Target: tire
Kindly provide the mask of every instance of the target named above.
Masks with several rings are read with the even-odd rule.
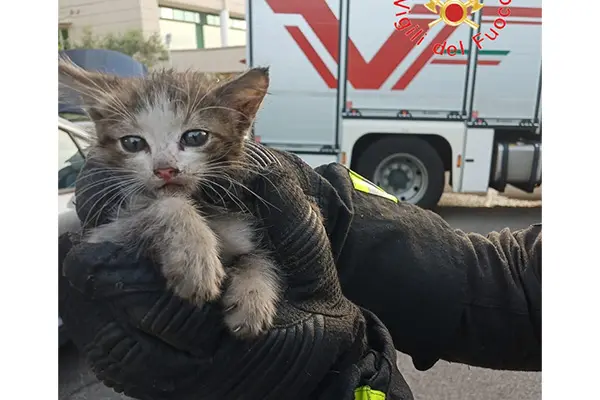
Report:
[[[365,177],[389,193],[394,195],[403,201],[417,205],[423,208],[431,209],[436,206],[444,190],[445,180],[443,161],[435,149],[427,141],[414,137],[395,136],[382,138],[372,143],[362,154],[355,164],[355,171]],[[404,189],[394,186],[393,182],[404,185]],[[400,180],[389,179],[394,175]]]

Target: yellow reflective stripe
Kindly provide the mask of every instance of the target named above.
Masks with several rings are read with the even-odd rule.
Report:
[[[351,179],[356,190],[358,190],[366,193],[370,193],[370,189],[368,183],[363,180],[358,176],[351,171],[350,172]]]
[[[363,386],[355,389],[355,396],[354,400],[385,400],[386,396],[382,391],[375,390],[368,386]]]
[[[349,169],[349,174],[352,182],[355,189],[362,192],[382,197],[397,203],[398,199],[394,196],[389,194],[382,189],[355,172]]]

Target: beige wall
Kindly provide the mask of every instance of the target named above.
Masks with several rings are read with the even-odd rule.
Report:
[[[69,24],[69,36],[71,40],[78,40],[86,27],[90,27],[95,34],[102,35],[109,33],[119,33],[134,29],[140,29],[148,35],[159,31],[158,21],[160,16],[156,0],[105,0],[93,2],[88,0],[59,0],[59,23]]]
[[[142,29],[144,33],[148,34],[159,33],[160,31],[159,25],[160,13],[158,4],[157,0],[138,0],[140,4],[141,14],[142,18]]]
[[[94,32],[98,34],[106,34],[112,32],[122,32],[131,29],[139,29],[142,25],[142,15],[139,0],[106,0],[99,2],[92,2],[84,0],[59,0],[59,23],[65,23],[70,24],[69,35],[71,40],[78,40],[86,27],[92,27]]]
[[[204,72],[240,72],[246,69],[246,64],[240,61],[245,60],[246,54],[246,50],[244,46],[238,46],[234,47],[209,49],[171,51],[171,65],[176,69],[192,69]],[[168,66],[170,62],[164,62],[162,66]]]

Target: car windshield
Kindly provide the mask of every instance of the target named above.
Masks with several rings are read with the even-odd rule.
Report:
[[[84,157],[73,140],[71,135],[62,129],[58,129],[58,142],[59,146],[58,157],[58,189],[70,189],[74,188],[76,179],[79,172],[83,166]]]
[[[71,135],[72,139],[74,140],[76,144],[83,152],[85,155],[88,145],[89,147],[89,143],[85,140],[81,138],[76,135]]]
[[[65,112],[66,113],[59,113],[59,117],[60,117],[72,122],[89,121],[89,119],[86,115],[82,114]]]

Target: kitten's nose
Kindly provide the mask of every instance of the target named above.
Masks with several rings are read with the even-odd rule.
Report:
[[[174,168],[162,168],[154,170],[154,174],[160,178],[167,182],[174,178],[179,172],[179,170]]]

